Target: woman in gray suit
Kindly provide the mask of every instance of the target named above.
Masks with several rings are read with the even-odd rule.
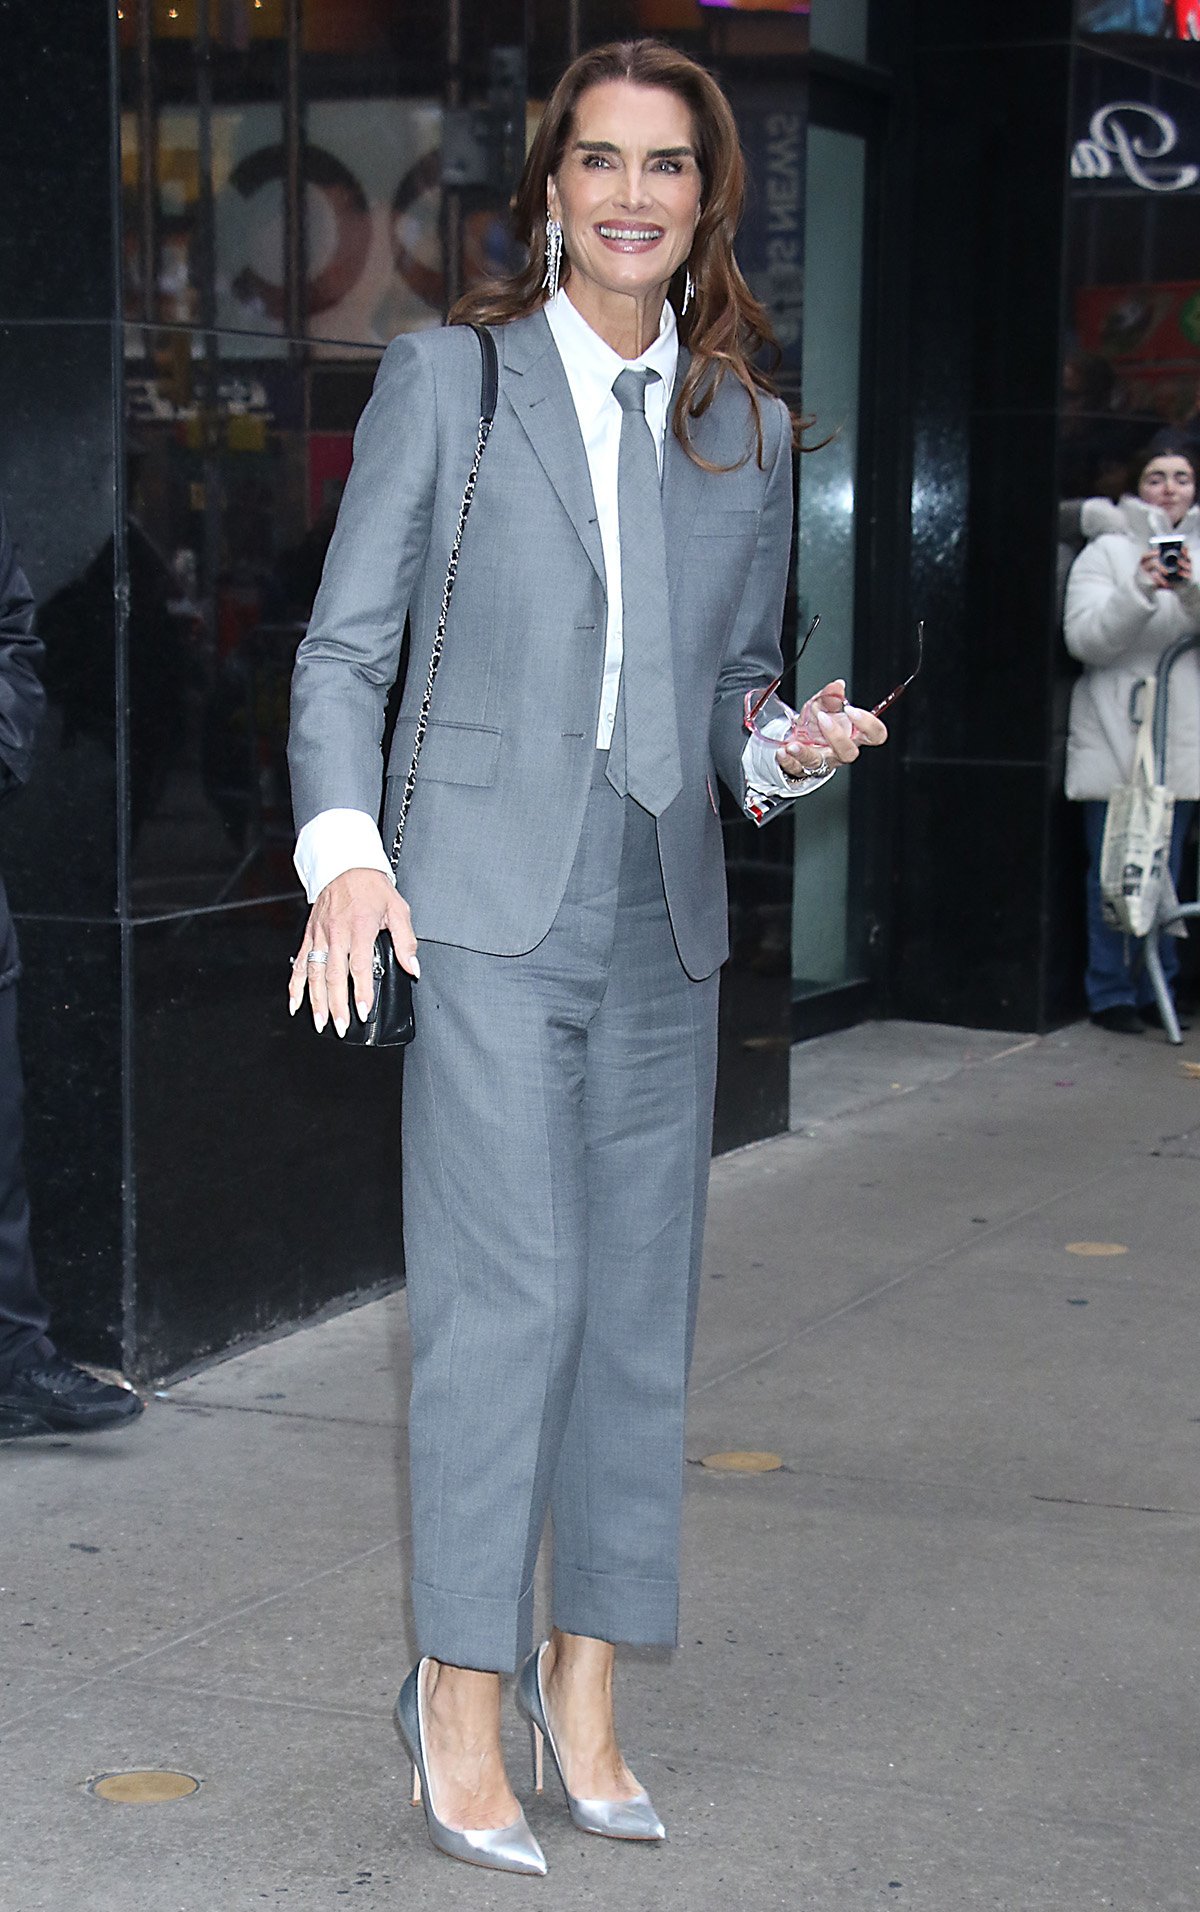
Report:
[[[462,300],[447,329],[394,340],[356,435],[355,459],[294,681],[290,748],[300,871],[313,907],[292,975],[291,1003],[341,1031],[370,1004],[372,942],[383,927],[420,989],[404,1085],[404,1226],[414,1367],[410,1410],[414,1610],[421,1654],[396,1707],[433,1843],[458,1858],[501,1869],[543,1873],[546,1863],[512,1791],[500,1751],[500,1673],[520,1669],[517,1702],[555,1758],[574,1823],[608,1837],[661,1840],[663,1824],[620,1754],[612,1717],[613,1642],[676,1643],[684,1414],[711,1143],[719,968],[728,951],[717,775],[759,822],[886,735],[832,683],[766,741],[746,728],[748,704],[777,678],[792,515],[794,421],[756,362],[771,330],[732,257],[744,172],[732,111],[711,77],[674,49],[641,40],[590,51],[572,65],[547,103],[515,205],[527,268]],[[479,345],[466,320],[493,328],[500,361],[499,402],[478,478],[395,887],[386,855],[409,762],[456,521],[476,441]],[[533,1572],[548,1511],[553,1525],[553,1631],[532,1653]],[[413,650],[384,789],[379,742],[407,615]]]

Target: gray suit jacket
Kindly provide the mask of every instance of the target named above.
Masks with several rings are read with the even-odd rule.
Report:
[[[500,398],[471,511],[398,876],[419,937],[501,955],[526,953],[546,935],[566,888],[592,772],[606,633],[605,569],[586,456],[564,369],[543,314],[499,328]],[[356,435],[354,462],[293,682],[289,755],[297,829],[326,808],[351,807],[382,816],[384,844],[390,849],[460,502],[475,445],[480,377],[479,343],[467,327],[403,335],[389,345]],[[765,471],[751,458],[731,473],[707,474],[667,435],[663,493],[683,788],[657,825],[666,893],[679,956],[692,977],[710,975],[728,955],[724,861],[715,794],[718,773],[742,804],[743,692],[777,676],[793,507],[790,429],[782,403],[764,402]],[[752,444],[749,399],[731,378],[693,429],[695,447],[713,463],[731,464]],[[411,614],[412,650],[388,771],[383,793],[381,744],[387,695],[397,672],[406,615]]]

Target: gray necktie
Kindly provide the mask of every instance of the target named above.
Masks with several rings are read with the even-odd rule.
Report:
[[[626,369],[617,376],[612,389],[622,410],[618,468],[618,512],[622,578],[623,656],[618,704],[607,775],[614,788],[635,798],[651,815],[661,815],[682,787],[671,657],[669,607],[660,479],[655,441],[645,416],[645,388],[660,375],[649,369]]]

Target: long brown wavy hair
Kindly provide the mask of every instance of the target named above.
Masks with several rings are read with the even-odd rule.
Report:
[[[691,443],[688,425],[707,411],[724,377],[733,376],[748,393],[755,425],[757,463],[763,465],[763,434],[758,394],[776,394],[776,385],[755,360],[765,349],[775,365],[780,353],[767,312],[748,287],[735,259],[733,246],[745,199],[745,166],[732,109],[717,83],[700,65],[666,43],[649,38],[611,43],[582,54],[564,72],[546,104],[511,208],[516,238],[528,249],[525,266],[508,279],[485,282],[462,297],[449,313],[449,323],[503,324],[537,311],[544,304],[544,254],[548,180],[558,172],[571,135],[577,101],[590,86],[620,80],[671,91],[686,103],[693,121],[701,180],[701,209],[689,262],[695,289],[686,314],[681,311],[686,268],[679,268],[667,292],[676,313],[681,343],[690,349],[691,361],[674,403],[672,428],[688,455],[706,470],[724,470],[701,457]],[[805,421],[793,416],[793,443],[798,443]],[[569,274],[569,260],[563,255],[563,278]]]

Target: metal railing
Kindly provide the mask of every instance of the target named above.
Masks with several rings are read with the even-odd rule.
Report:
[[[1177,1013],[1163,970],[1159,941],[1160,934],[1171,925],[1200,917],[1200,901],[1181,905],[1177,901],[1170,905],[1160,905],[1160,912],[1151,931],[1142,939],[1142,953],[1168,1042],[1179,1045],[1182,1039]],[[1169,707],[1170,675],[1177,661],[1188,652],[1200,646],[1200,634],[1193,634],[1178,641],[1164,652],[1159,664],[1152,734],[1157,780],[1165,784]]]

